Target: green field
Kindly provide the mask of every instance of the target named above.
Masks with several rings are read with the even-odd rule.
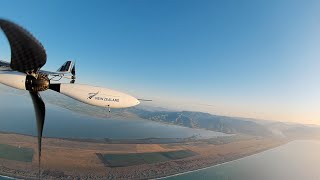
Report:
[[[5,159],[18,161],[25,162],[32,162],[33,156],[33,149],[29,148],[17,147],[4,144],[0,144],[0,158]]]
[[[97,154],[97,155],[107,167],[123,167],[142,164],[149,164],[174,160],[190,157],[195,155],[197,154],[189,150],[180,150],[178,151],[163,152],[143,153],[137,153],[117,154]]]

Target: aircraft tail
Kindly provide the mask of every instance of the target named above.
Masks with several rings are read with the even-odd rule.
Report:
[[[58,72],[67,73],[71,73],[71,72],[73,68],[75,63],[71,61],[67,61],[56,71]]]
[[[73,83],[71,84],[75,83],[76,76],[75,67],[75,62],[71,61],[66,61],[57,71],[57,72],[65,74],[69,74],[69,73],[71,74],[70,79],[71,79],[70,83]],[[63,77],[69,78],[69,76],[65,76]]]

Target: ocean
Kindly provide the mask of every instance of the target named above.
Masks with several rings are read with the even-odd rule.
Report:
[[[168,180],[183,180],[204,179],[227,180],[296,180],[300,180],[304,179],[309,180],[320,180],[320,173],[319,169],[320,165],[320,141],[302,140],[300,141],[294,141],[282,146],[257,154],[237,160],[201,170],[191,172],[171,177],[165,178]]]

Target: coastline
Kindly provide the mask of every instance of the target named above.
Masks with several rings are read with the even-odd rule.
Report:
[[[260,153],[256,153],[256,154],[249,155],[238,159],[233,159],[235,160],[228,161],[214,165],[210,166],[197,169],[188,171],[186,172],[179,173],[172,175],[161,177],[153,179],[154,180],[160,180],[168,178],[182,175],[191,173],[199,171],[204,170],[211,168],[217,167],[225,164],[235,162],[242,159],[258,154]],[[267,149],[269,150],[273,149],[272,147],[271,149]],[[273,147],[276,148],[278,147]]]
[[[12,179],[17,180],[23,180],[25,179],[21,179],[20,177],[17,177],[5,175],[0,174],[0,178]]]
[[[0,178],[15,179],[16,179],[16,178],[3,175],[0,174]]]
[[[161,177],[156,178],[152,178],[152,180],[161,180],[166,179],[172,177],[178,176],[191,173],[200,171],[216,167],[229,163],[236,162],[241,160],[258,154],[261,153],[277,148],[287,144],[288,143],[292,141],[288,141],[288,142],[282,144],[278,146],[273,147],[268,149],[263,150],[259,152],[242,157],[228,161],[227,161],[210,166],[204,167],[201,168],[188,171],[175,174]]]
[[[0,167],[0,179],[1,177],[3,178],[17,180],[27,180],[25,179],[31,180],[35,180],[35,178],[30,176],[26,177],[21,176],[13,173],[7,172],[9,171],[7,170],[12,170],[5,167],[1,166]],[[4,171],[5,168],[7,171]]]

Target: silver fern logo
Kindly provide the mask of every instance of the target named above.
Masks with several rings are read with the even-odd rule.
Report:
[[[90,96],[86,99],[91,99],[96,96],[99,92],[99,91],[96,93],[88,93],[88,96]]]

